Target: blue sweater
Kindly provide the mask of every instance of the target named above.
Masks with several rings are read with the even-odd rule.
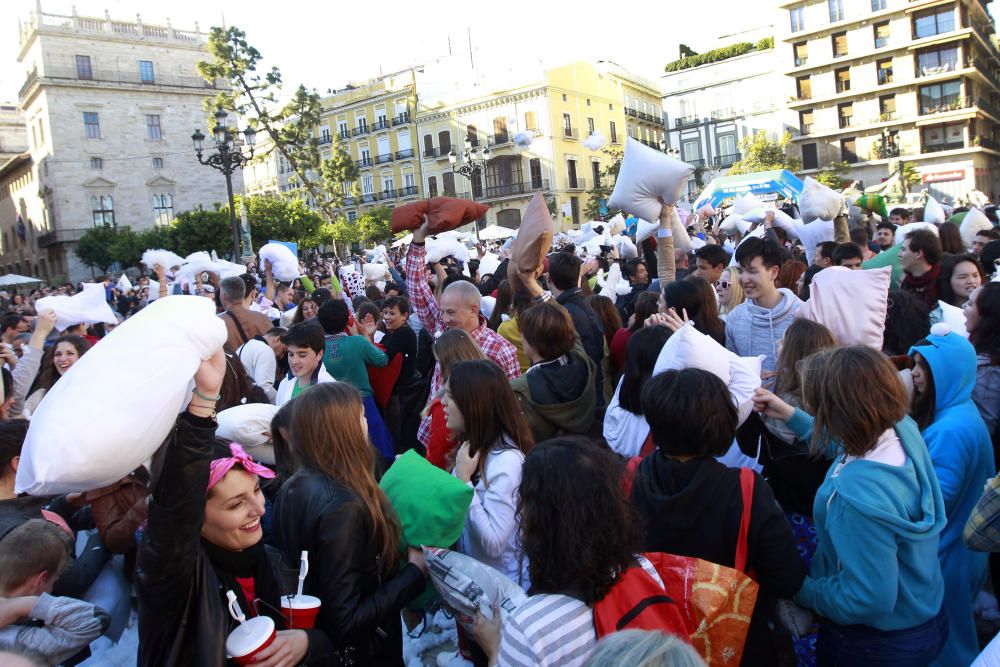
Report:
[[[842,625],[860,624],[886,631],[913,627],[934,618],[940,611],[945,588],[937,555],[940,534],[945,524],[944,504],[931,461],[916,424],[908,417],[894,426],[908,460],[898,467],[858,458],[840,467],[835,460],[818,492],[813,506],[818,545],[810,573],[795,598],[797,602]],[[798,409],[787,425],[803,440],[811,438],[813,418]]]
[[[774,308],[770,309],[758,305],[749,300],[739,305],[726,316],[726,348],[742,357],[749,357],[763,355],[762,371],[775,371],[777,356],[777,346],[785,331],[793,322],[794,314],[804,303],[788,289],[782,288],[778,290],[782,298]]]
[[[987,482],[995,472],[991,440],[987,429],[972,399],[976,378],[976,354],[972,344],[956,333],[941,336],[927,336],[928,345],[913,346],[909,353],[920,353],[930,368],[935,394],[935,420],[922,432],[941,487],[948,522],[942,533],[939,553],[945,582],[945,604],[949,618],[949,638],[935,665],[969,665],[979,652],[972,610],[975,597],[985,582],[988,554],[970,551],[963,542],[963,529]]]

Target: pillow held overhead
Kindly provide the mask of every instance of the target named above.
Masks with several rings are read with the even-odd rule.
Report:
[[[428,211],[428,200],[421,200],[393,208],[391,219],[391,231],[396,234],[402,231],[418,229],[424,220],[424,216]]]
[[[474,222],[484,215],[489,207],[474,201],[459,198],[445,197],[435,197],[430,200],[427,212],[429,220],[429,231],[432,235],[455,229],[460,226]]]
[[[297,279],[300,275],[298,260],[288,247],[279,243],[267,243],[261,247],[258,253],[261,262],[270,261],[273,276],[280,281],[291,282]]]
[[[945,222],[947,217],[944,209],[940,203],[933,197],[929,196],[924,209],[923,221],[928,223],[937,224],[941,224]]]
[[[800,198],[800,212],[802,221],[808,223],[818,219],[831,221],[839,214],[843,204],[843,198],[841,194],[807,176],[804,181],[804,185]]]
[[[521,276],[534,276],[551,248],[553,235],[553,222],[547,206],[541,193],[536,193],[527,207],[517,236],[512,244],[510,260],[508,264],[508,278],[514,288],[524,285]]]
[[[609,208],[624,210],[641,218],[652,221],[659,219],[662,206],[659,199],[668,205],[675,204],[682,196],[687,183],[694,172],[693,166],[672,158],[629,137],[626,142],[624,155],[614,189],[608,203]]]
[[[880,351],[882,347],[891,275],[891,269],[887,267],[859,271],[855,271],[842,267],[828,267],[814,276],[810,290],[810,297],[795,315],[824,325],[830,330],[839,344],[844,346],[864,345]]]
[[[992,229],[992,222],[987,218],[983,212],[975,208],[971,208],[964,217],[959,225],[960,233],[963,243],[966,248],[971,248],[975,240],[977,232]]]

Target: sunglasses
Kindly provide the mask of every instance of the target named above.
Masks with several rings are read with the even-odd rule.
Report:
[[[727,281],[718,281],[715,285],[721,288],[726,289],[730,287],[731,283]]]

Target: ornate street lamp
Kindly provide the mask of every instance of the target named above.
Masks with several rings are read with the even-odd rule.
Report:
[[[470,182],[475,178],[477,174],[485,172],[486,168],[491,157],[489,149],[487,146],[472,145],[471,139],[467,136],[464,141],[463,161],[459,164],[457,155],[453,147],[447,156],[453,172],[458,173],[466,177]]]
[[[214,115],[216,123],[213,129],[213,136],[216,151],[204,157],[206,136],[198,128],[191,136],[195,153],[200,164],[210,166],[225,175],[234,248],[234,259],[252,256],[252,246],[249,228],[242,230],[235,216],[235,205],[232,184],[232,175],[236,169],[242,169],[253,158],[256,132],[253,128],[248,127],[243,131],[244,145],[249,148],[245,153],[243,147],[235,142],[239,133],[233,128],[228,127],[228,113],[219,107]],[[241,254],[241,236],[243,245]]]

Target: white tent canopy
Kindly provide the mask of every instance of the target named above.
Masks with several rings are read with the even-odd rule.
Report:
[[[15,274],[8,274],[0,277],[0,286],[12,286],[32,284],[39,284],[44,282],[43,279]]]
[[[509,238],[515,236],[515,231],[511,229],[497,225],[491,225],[479,231],[479,238],[483,240],[500,240]]]
[[[392,243],[392,248],[398,248],[408,244],[412,242],[413,236],[411,232],[403,237]]]

